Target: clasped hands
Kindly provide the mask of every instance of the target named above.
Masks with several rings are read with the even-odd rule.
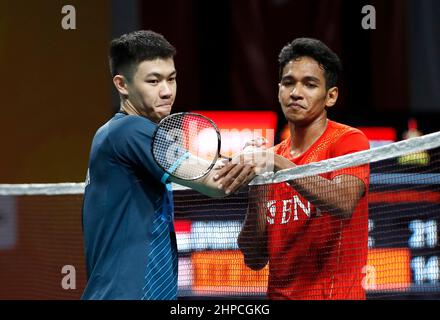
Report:
[[[267,141],[263,138],[258,138],[247,142],[242,152],[234,155],[231,161],[222,159],[217,162],[214,168],[217,171],[214,177],[214,181],[217,182],[218,188],[224,190],[227,195],[233,193],[243,186],[247,185],[256,175],[268,172],[273,171],[274,159],[274,154],[266,149],[265,148]]]

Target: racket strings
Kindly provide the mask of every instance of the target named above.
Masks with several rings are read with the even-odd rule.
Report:
[[[153,152],[156,162],[168,173],[182,179],[191,180],[196,179],[206,174],[213,166],[218,156],[220,142],[218,130],[210,120],[200,115],[185,113],[171,115],[165,118],[160,122],[153,141]]]

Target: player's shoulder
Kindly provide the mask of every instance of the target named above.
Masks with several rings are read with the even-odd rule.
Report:
[[[291,140],[289,135],[289,137],[285,139],[278,144],[273,147],[273,152],[276,154],[283,155],[283,156],[287,153],[285,152],[289,153]]]
[[[361,130],[358,129],[348,125],[331,120],[328,120],[328,125],[330,130],[337,131],[344,133],[361,133],[363,134]]]
[[[109,122],[109,129],[112,135],[114,134],[122,136],[130,136],[143,135],[145,134],[151,137],[153,134],[157,126],[154,122],[144,117],[135,115],[125,115],[118,112]]]
[[[344,144],[357,145],[361,149],[369,149],[369,141],[365,134],[360,130],[356,128],[352,127],[348,125],[329,120],[329,128],[333,136],[333,146]]]
[[[129,146],[140,144],[149,143],[151,140],[157,127],[155,123],[148,119],[140,116],[132,115],[126,115],[118,113],[101,126],[97,131],[93,140],[93,145],[109,145],[114,150],[125,150]]]
[[[118,127],[127,128],[137,127],[139,126],[146,127],[144,126],[156,128],[154,127],[156,127],[155,123],[148,119],[148,118],[136,115],[127,115],[119,113],[115,114],[117,115],[114,115],[110,122],[114,124],[115,128],[120,128]]]
[[[334,121],[330,120],[329,119],[329,123],[328,123],[330,131],[337,134],[337,136],[341,137],[345,137],[349,135],[354,135],[367,138],[364,133],[360,130],[351,126]]]

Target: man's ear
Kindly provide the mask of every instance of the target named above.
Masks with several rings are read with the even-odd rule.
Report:
[[[278,100],[280,104],[281,102],[281,83],[278,83]]]
[[[118,74],[113,77],[113,82],[116,88],[120,94],[124,96],[128,96],[129,94],[127,86],[127,81],[125,77],[121,75]]]
[[[331,107],[335,105],[337,101],[339,92],[338,87],[332,87],[327,91],[326,100],[326,107]]]

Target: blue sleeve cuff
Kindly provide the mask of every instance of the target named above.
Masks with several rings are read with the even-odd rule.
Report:
[[[162,177],[161,179],[161,183],[166,184],[167,181],[170,175],[168,172],[173,172],[180,166],[182,162],[186,160],[192,154],[189,152],[187,152],[181,156],[168,170]]]

